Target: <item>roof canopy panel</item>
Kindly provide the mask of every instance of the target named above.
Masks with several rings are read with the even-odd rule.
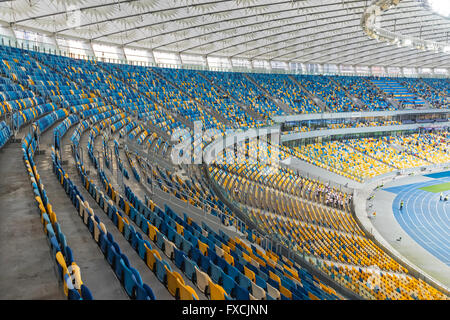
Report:
[[[258,60],[271,60],[310,63],[331,63],[335,64],[428,67],[450,67],[450,53],[431,52],[398,46],[370,38],[361,28],[361,18],[366,8],[372,4],[369,0],[129,0],[16,0],[0,2],[0,20],[7,23],[14,28],[39,30],[67,38],[73,37],[118,45],[189,54]],[[397,6],[382,12],[378,22],[382,28],[403,35],[450,44],[450,21],[426,9],[418,0],[401,0]]]

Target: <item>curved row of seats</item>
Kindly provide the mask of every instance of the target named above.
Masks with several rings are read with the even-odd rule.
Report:
[[[32,108],[25,109],[15,112],[13,115],[12,121],[14,128],[19,129],[25,124],[35,120],[45,114],[56,110],[57,106],[51,102],[46,104],[42,104]]]
[[[11,131],[8,125],[3,121],[1,121],[0,124],[0,148],[2,148],[9,140],[11,136]]]
[[[37,122],[38,128],[40,133],[45,131],[46,130],[58,120],[62,119],[68,116],[70,112],[66,109],[59,109],[41,118]]]
[[[120,138],[124,137],[129,132],[138,125],[138,123],[134,121],[132,121],[124,126],[120,129],[119,134]]]
[[[0,115],[0,116],[4,114],[13,112],[28,108],[31,108],[44,103],[44,99],[40,97],[32,98],[26,98],[15,100],[10,100],[10,97],[6,96],[2,96],[2,92],[0,90],[0,100],[3,99],[2,98],[6,100],[0,101]],[[20,92],[30,92],[34,97],[34,93],[30,91],[17,91]],[[22,86],[21,88],[23,90],[24,90]]]
[[[94,104],[87,104],[74,106],[70,107],[71,114],[72,113],[79,114],[80,120],[86,118],[90,117],[93,115],[100,113],[106,112],[111,110],[115,108],[114,107],[110,105],[100,105],[96,103]]]
[[[36,96],[35,95],[32,91],[28,91],[21,85],[15,84],[9,79],[2,77],[0,77],[0,103],[4,103],[6,101],[20,101],[20,99],[32,98]]]
[[[132,129],[128,135],[129,139],[134,139],[140,132],[144,130],[144,125],[142,124],[138,124],[137,126]]]
[[[141,221],[140,222],[141,222],[141,225],[143,222],[142,222],[142,219],[146,218],[144,217],[144,218],[142,217],[140,218]],[[153,239],[152,236],[150,235],[150,238]],[[215,295],[213,293],[210,294]],[[144,221],[144,223],[146,222]],[[211,288],[213,288],[211,287]],[[128,190],[128,189],[127,189]],[[139,206],[138,207],[139,207]],[[170,237],[170,236],[169,236]],[[217,288],[217,287],[216,287]],[[212,289],[211,290],[212,290]]]
[[[71,138],[73,144],[78,147],[78,142],[82,133],[92,124],[99,123],[102,125],[106,125],[103,120],[114,117],[115,115],[116,123],[124,120],[124,115],[121,110],[117,109],[110,109],[106,112],[103,106],[99,108],[91,109],[89,111],[89,116],[88,116],[82,112],[79,115],[81,119],[86,118],[85,120],[81,121],[82,126],[77,126],[75,131]],[[91,130],[92,133],[95,134],[99,132],[98,124],[96,124]],[[111,124],[111,128],[114,128],[115,123]],[[123,119],[118,121],[118,119]]]
[[[38,147],[38,143],[36,139],[37,135],[43,131],[37,132],[38,127],[48,128],[47,120],[40,119],[32,125],[32,132],[25,136],[22,142],[23,158],[35,196],[36,203],[39,209],[41,222],[43,225],[43,230],[47,236],[52,253],[58,268],[58,275],[63,283],[65,296],[72,300],[92,300],[93,298],[89,290],[82,282],[80,268],[74,260],[73,254],[71,249],[67,244],[66,238],[62,231],[57,219],[57,215],[53,210],[34,162],[34,156],[35,152]],[[54,121],[50,125],[60,119],[56,116],[49,117]],[[45,126],[40,123],[45,121]]]
[[[56,144],[52,149],[52,155],[53,171],[74,205],[83,221],[89,230],[114,271],[116,275],[123,285],[129,297],[133,299],[146,300],[155,300],[153,292],[149,286],[143,282],[138,271],[130,265],[128,258],[125,254],[121,252],[120,247],[114,240],[112,236],[90,206],[88,202],[84,200],[76,185],[62,167],[60,160],[60,147]],[[64,135],[71,126],[79,122],[78,116],[72,115],[64,120],[55,130],[55,137]],[[76,157],[78,172],[85,178],[85,174],[77,156]]]
[[[287,197],[274,190],[283,177],[272,170],[270,175],[258,174],[245,175],[249,178],[239,178],[236,172],[245,173],[244,166],[238,166],[238,171],[225,171],[226,167],[222,164],[212,170],[212,175],[227,191],[228,196],[246,205],[252,218],[266,234],[278,234],[288,243],[292,244],[295,251],[310,258],[310,262],[320,268],[334,278],[338,282],[365,298],[372,299],[396,299],[432,297],[434,299],[448,299],[445,295],[428,285],[408,275],[406,270],[368,239],[364,235],[353,218],[345,220],[345,224],[336,223],[337,217],[351,216],[346,213],[333,212],[313,203],[302,204],[296,208],[288,203],[294,201],[291,197]],[[371,268],[376,265],[381,273],[393,275],[394,282],[381,283],[377,287],[365,283],[373,272]],[[353,278],[348,275],[344,278],[336,276],[334,268],[322,268],[323,264],[342,266],[346,270],[361,270],[364,276]],[[406,278],[410,284],[406,289],[396,282],[400,278]],[[242,194],[259,195],[258,199],[249,199]],[[266,181],[255,187],[255,179],[262,180]],[[325,219],[323,223],[319,223],[321,214]],[[266,211],[265,205],[269,205],[270,210]],[[235,193],[232,188],[238,188]]]
[[[159,135],[154,132],[149,131],[151,130],[146,130],[148,133],[147,137],[143,140],[142,140],[141,144],[145,144],[147,148],[147,150],[151,151],[155,154],[159,154],[165,157],[170,154],[169,151],[171,147],[170,146],[162,137],[158,136]]]

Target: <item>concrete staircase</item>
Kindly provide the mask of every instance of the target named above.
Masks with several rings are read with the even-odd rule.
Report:
[[[429,109],[433,108],[433,107],[429,101],[423,96],[422,92],[419,91],[413,88],[411,89],[407,89],[409,90],[418,97],[424,101],[424,106],[422,107],[417,107],[417,109]],[[402,85],[403,85],[400,81],[399,83]],[[428,87],[432,89],[429,85]]]
[[[382,79],[378,80],[372,80],[371,82],[381,91],[388,95],[392,95],[392,101],[396,101],[400,105],[404,106],[403,109],[423,109],[432,107],[419,95],[415,92],[411,91],[408,87],[404,85],[399,81],[391,79]]]

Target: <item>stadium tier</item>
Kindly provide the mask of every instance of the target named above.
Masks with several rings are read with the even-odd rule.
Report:
[[[447,79],[379,78],[356,76],[297,75],[192,70],[109,63],[0,46],[0,117],[0,157],[20,163],[8,155],[19,149],[31,188],[23,193],[36,207],[27,210],[39,214],[27,217],[45,239],[57,272],[55,280],[65,298],[73,300],[111,299],[253,300],[336,300],[356,298],[369,299],[449,299],[447,293],[411,273],[407,267],[369,237],[354,215],[354,195],[319,178],[313,178],[289,167],[273,164],[269,160],[285,161],[293,157],[360,183],[397,170],[449,163],[450,145],[448,130],[308,142],[296,147],[270,143],[260,138],[256,144],[247,140],[238,147],[234,142],[218,152],[211,163],[199,165],[173,163],[174,156],[184,156],[186,151],[177,149],[177,144],[198,144],[202,150],[236,130],[275,127],[274,117],[327,112],[398,111],[398,106],[416,108],[429,104],[432,110],[446,108],[450,85]],[[349,122],[331,122],[321,128],[299,125],[286,133],[319,131],[325,129],[377,128],[402,125],[401,120],[372,118]],[[214,134],[204,139],[193,127],[198,120],[205,129],[215,129]],[[275,244],[289,248],[291,255],[277,249]],[[2,179],[11,179],[7,172],[2,172]]]

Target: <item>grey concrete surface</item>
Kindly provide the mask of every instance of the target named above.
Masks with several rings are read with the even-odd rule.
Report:
[[[40,221],[39,211],[34,199],[34,195],[26,169],[22,159],[21,143],[12,143],[4,146],[0,151],[0,271],[0,299],[65,299],[62,284],[58,284],[58,277],[48,241]]]

